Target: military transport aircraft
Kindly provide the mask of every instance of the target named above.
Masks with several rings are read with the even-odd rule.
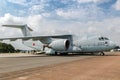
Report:
[[[24,45],[28,46],[29,47],[33,48],[37,50],[38,50],[42,49],[40,48],[41,44],[40,46],[41,42],[43,44],[42,51],[46,53],[46,54],[53,55],[57,55],[58,53],[60,54],[77,53],[93,53],[91,54],[95,53],[97,54],[99,53],[101,55],[105,55],[104,52],[105,51],[111,50],[112,49],[116,47],[116,45],[110,40],[106,37],[101,37],[103,36],[98,37],[94,37],[89,39],[83,40],[81,40],[77,39],[79,40],[74,39],[74,35],[61,35],[45,36],[32,36],[30,32],[30,31],[34,31],[29,27],[28,28],[27,24],[23,25],[3,25],[1,26],[8,27],[17,28],[21,29],[22,33],[23,33],[24,37],[20,37],[8,38],[0,38],[1,41],[6,40],[14,41],[18,39],[21,39]]]

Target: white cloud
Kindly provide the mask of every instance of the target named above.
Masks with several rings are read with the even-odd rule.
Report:
[[[85,11],[81,9],[82,10],[74,10],[72,9],[67,11],[61,10],[56,10],[56,14],[59,16],[63,17],[67,19],[77,19],[79,17],[84,17],[86,15]]]
[[[32,0],[28,3],[27,4],[30,4],[28,5],[29,6],[29,9],[28,9],[30,13],[30,14],[39,14],[45,11],[44,8],[46,6],[48,5],[48,2],[47,2],[48,0]],[[31,5],[31,6],[30,6]]]
[[[42,13],[41,15],[44,17],[50,17],[50,13]]]
[[[5,24],[13,24],[14,23],[19,24],[23,23],[24,22],[22,21],[26,19],[23,17],[17,17],[12,15],[8,13],[7,13],[3,16],[5,17],[1,17],[0,22],[0,23]]]
[[[80,3],[84,3],[93,2],[95,2],[95,3],[101,0],[76,0]]]
[[[42,11],[44,7],[44,5],[42,4],[40,5],[33,5],[33,6],[29,8],[30,13],[32,14],[39,13],[39,11]]]
[[[113,6],[116,10],[120,10],[120,0],[117,0],[115,5]]]
[[[120,31],[119,32],[120,28],[120,26],[119,28],[120,22],[120,17],[116,18],[107,19],[100,21],[92,21],[84,22],[68,21],[66,20],[62,21],[56,20],[42,19],[44,18],[40,15],[33,15],[26,17],[17,17],[12,15],[8,13],[6,14],[4,15],[6,16],[0,17],[0,25],[5,24],[27,24],[34,30],[33,34],[36,35],[49,35],[53,34],[51,35],[58,34],[75,34],[83,36],[90,34],[97,35],[103,35],[109,37],[113,40],[120,43],[119,41],[120,39],[120,35],[119,37]],[[1,28],[0,31],[0,37],[7,37],[20,36],[22,35],[20,31],[21,30],[6,28]]]
[[[78,3],[87,3],[91,2],[96,3],[103,3],[111,1],[109,0],[77,0]]]
[[[77,2],[82,3],[87,3],[91,2],[96,3],[100,3],[109,2],[111,0],[77,0]]]
[[[43,9],[44,6],[38,5],[33,5],[31,8],[31,10],[38,10]]]
[[[17,4],[23,5],[28,1],[24,0],[8,0],[8,2],[9,2]]]
[[[72,8],[65,10],[67,9],[58,9],[56,10],[56,14],[62,18],[72,20],[72,19],[76,20],[87,21],[92,20],[96,20],[103,19],[104,15],[104,13],[100,8],[93,4],[92,4],[89,6],[84,7],[80,6],[77,8]],[[99,17],[100,16],[102,17]]]

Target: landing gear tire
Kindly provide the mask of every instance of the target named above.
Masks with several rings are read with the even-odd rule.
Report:
[[[68,55],[68,53],[60,53],[60,55]]]
[[[100,52],[100,56],[104,56],[106,54],[104,52]]]
[[[91,54],[91,55],[95,55],[92,51]]]
[[[58,55],[57,51],[56,53],[55,51],[55,56]]]
[[[53,54],[48,54],[46,55],[53,56],[57,56],[59,54],[56,52]]]

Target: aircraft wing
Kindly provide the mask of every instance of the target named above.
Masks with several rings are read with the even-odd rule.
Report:
[[[14,41],[18,39],[20,39],[24,41],[32,39],[34,41],[39,40],[43,43],[47,44],[51,43],[51,39],[53,38],[60,39],[71,39],[72,37],[72,35],[54,35],[52,36],[29,36],[21,37],[7,38],[0,38],[0,41],[7,40]]]

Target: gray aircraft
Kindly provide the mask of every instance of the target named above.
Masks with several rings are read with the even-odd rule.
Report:
[[[32,36],[30,32],[30,31],[34,31],[32,29],[25,24],[26,25],[4,25],[2,26],[8,27],[17,28],[21,29],[22,33],[23,33],[24,37],[20,37],[8,38],[0,38],[1,41],[6,40],[14,41],[18,39],[21,39],[24,45],[28,46],[29,47],[33,48],[37,50],[41,50],[47,54],[52,55],[62,54],[75,53],[89,53],[96,54],[94,53],[98,54],[99,53],[101,55],[105,55],[104,52],[104,51],[108,51],[116,47],[115,43],[114,43],[106,37],[101,37],[103,36],[97,37],[95,37],[89,38],[85,40],[79,40],[79,38],[77,39],[76,40],[74,35],[60,35],[44,36]],[[42,44],[42,50],[41,47],[41,42]]]

